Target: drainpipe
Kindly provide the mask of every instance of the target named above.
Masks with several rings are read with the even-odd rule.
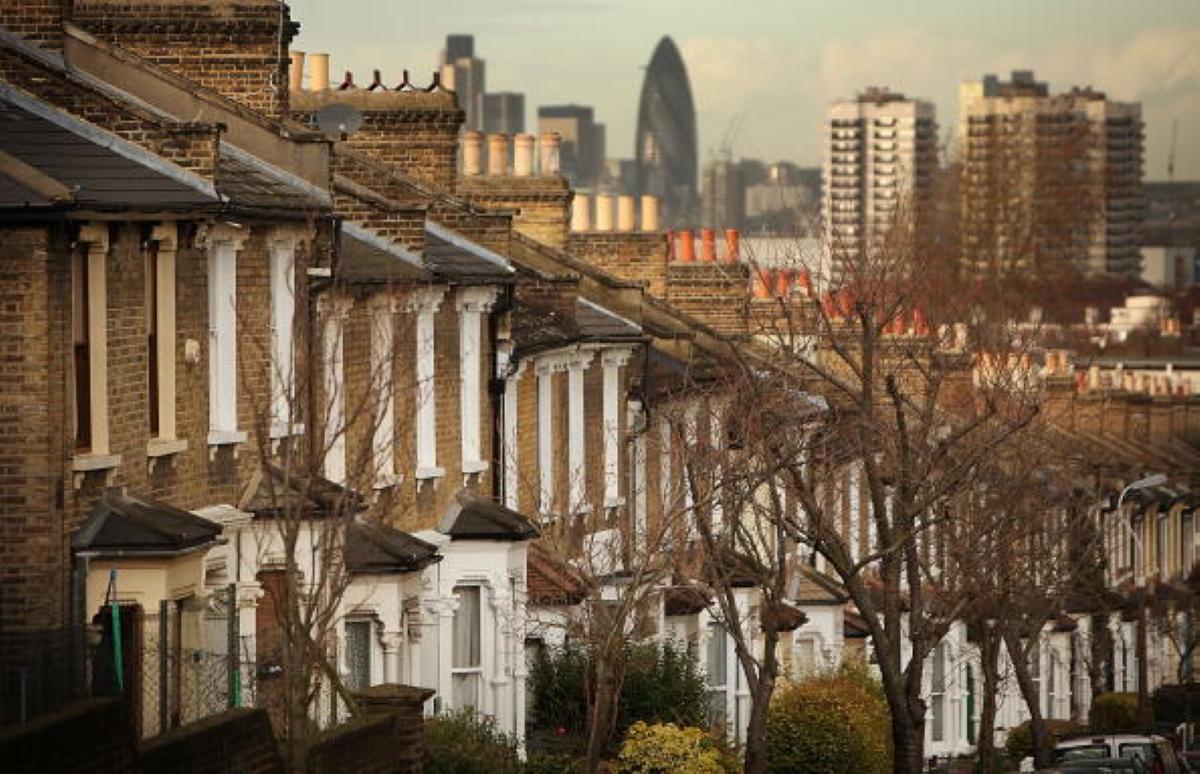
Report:
[[[506,377],[498,372],[499,350],[499,339],[498,335],[503,319],[502,315],[507,315],[513,307],[514,287],[510,285],[503,288],[500,300],[494,305],[488,316],[488,336],[491,342],[489,362],[489,387],[488,391],[491,413],[492,453],[492,499],[499,501],[502,493],[507,456],[503,447],[504,407],[503,397],[506,386]]]

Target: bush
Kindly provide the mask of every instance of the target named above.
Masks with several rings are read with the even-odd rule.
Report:
[[[1169,723],[1174,727],[1189,720],[1193,722],[1200,719],[1200,685],[1192,684],[1188,685],[1164,685],[1155,690],[1152,696],[1153,715],[1158,723]]]
[[[684,649],[671,644],[643,643],[628,645],[624,655],[627,666],[618,705],[613,740],[621,740],[631,725],[639,721],[647,723],[672,723],[683,726],[706,726],[708,702],[706,685],[697,665]],[[540,653],[531,666],[530,681],[534,702],[534,739],[581,739],[586,729],[587,713],[586,677],[591,666],[587,648],[576,645]]]
[[[1017,762],[1033,755],[1033,741],[1031,721],[1026,721],[1010,729],[1006,738],[1005,749],[1008,757]],[[1044,722],[1051,738],[1052,745],[1062,736],[1085,731],[1084,727],[1070,721],[1062,720],[1046,719]]]
[[[1133,693],[1105,693],[1094,696],[1089,714],[1089,728],[1096,733],[1111,733],[1134,732],[1138,730],[1137,713],[1137,695]]]
[[[712,738],[700,728],[683,728],[670,723],[649,725],[639,721],[631,726],[620,750],[614,771],[621,774],[724,774],[737,771],[737,764],[724,755]]]
[[[805,771],[815,774],[840,774],[844,772],[885,772],[891,769],[891,744],[889,711],[880,687],[871,679],[862,665],[847,665],[833,675],[811,678],[799,683],[782,686],[776,694],[769,713],[765,741],[769,772]]]
[[[455,712],[433,716],[425,720],[425,748],[424,771],[428,774],[518,774],[522,769],[516,739],[498,729],[493,719],[478,716],[471,708]]]

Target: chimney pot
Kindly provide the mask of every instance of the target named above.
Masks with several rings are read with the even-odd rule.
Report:
[[[772,275],[770,270],[760,266],[755,268],[754,275],[753,297],[756,299],[767,299],[771,297],[772,287]]]
[[[534,146],[536,138],[531,134],[517,134],[514,139],[514,149],[513,172],[515,176],[529,176],[533,174],[534,158]]]
[[[571,231],[578,232],[590,231],[592,229],[590,208],[591,208],[590,196],[588,194],[576,192],[572,202]]]
[[[596,195],[596,207],[595,230],[608,232],[613,230],[613,196],[605,194]]]
[[[463,164],[464,176],[478,176],[483,174],[483,135],[476,131],[467,131],[462,134]]]
[[[668,263],[675,259],[675,232],[671,229],[667,229],[665,232],[666,248],[666,259]]]
[[[658,197],[650,195],[643,195],[641,198],[641,230],[645,232],[657,232],[659,229],[659,201]]]
[[[703,262],[710,263],[715,262],[716,258],[716,250],[715,233],[714,229],[704,227],[701,231],[701,258]]]
[[[725,229],[724,233],[726,248],[726,261],[730,263],[736,263],[740,262],[740,232],[736,229]]]
[[[488,153],[487,168],[489,176],[504,176],[508,174],[508,136],[500,133],[488,134],[487,140],[488,144]]]
[[[330,55],[327,53],[316,53],[311,54],[310,77],[310,90],[314,92],[323,92],[330,90],[329,75],[329,69]]]
[[[617,199],[617,230],[623,232],[631,232],[635,230],[636,222],[636,199],[631,195],[620,195]]]
[[[793,277],[793,273],[791,269],[784,268],[776,269],[775,276],[775,294],[786,299],[790,294],[792,286]]]
[[[806,268],[803,268],[799,273],[798,281],[801,288],[807,298],[812,298],[814,294],[814,291],[812,279],[810,271]]]
[[[678,257],[679,261],[692,264],[695,260],[695,251],[694,234],[692,230],[688,229],[678,231],[680,248]]]
[[[303,87],[303,74],[305,58],[305,52],[293,49],[290,53],[289,80],[289,87],[291,91],[300,91]]]
[[[561,138],[558,132],[543,132],[540,136],[540,175],[556,175],[560,173],[560,152]]]

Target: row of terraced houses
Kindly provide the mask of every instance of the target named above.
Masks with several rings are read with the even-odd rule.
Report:
[[[656,420],[665,407],[686,404],[722,343],[748,336],[755,306],[773,293],[740,258],[737,233],[664,236],[652,197],[621,231],[572,228],[573,192],[559,172],[557,136],[491,138],[484,166],[478,134],[459,135],[465,114],[437,80],[387,87],[305,88],[303,55],[288,53],[299,26],[277,0],[212,0],[183,4],[127,0],[3,0],[0,27],[0,635],[5,722],[48,708],[79,679],[119,680],[147,737],[238,703],[259,702],[276,679],[279,621],[273,593],[288,557],[271,524],[287,509],[315,522],[352,504],[340,554],[351,580],[335,611],[331,662],[349,687],[399,682],[429,689],[428,712],[472,706],[520,737],[526,728],[527,654],[568,638],[565,609],[588,603],[538,544],[545,528],[587,512],[598,527],[580,542],[611,547],[613,579],[650,526],[681,496],[678,438]],[[1125,543],[1111,532],[1115,568],[1128,557],[1165,584],[1188,576],[1196,557],[1194,499],[1200,407],[1190,396],[1070,378],[1047,368],[1068,432],[1111,455],[1116,486],[1147,469],[1169,474],[1169,485],[1120,504],[1145,539]],[[870,650],[866,627],[820,563],[803,574],[782,646],[787,668],[801,674]],[[709,673],[714,706],[737,737],[750,707],[731,644],[700,601],[672,593],[665,585],[649,636],[686,642]],[[953,627],[927,669],[930,754],[970,751],[979,714],[966,627]],[[1085,716],[1093,685],[1083,665],[1092,618],[1081,614],[1047,629],[1038,668],[1047,716]],[[1134,680],[1132,623],[1111,620],[1121,656],[1107,683],[1120,689]],[[335,103],[355,108],[363,123],[337,140],[318,127],[318,113]],[[123,675],[78,655],[116,642],[129,653]],[[285,460],[320,450],[320,477],[290,478]],[[999,724],[1010,728],[1025,716],[1015,686],[1004,695]],[[1152,681],[1172,680],[1175,668],[1166,645],[1154,646]],[[863,518],[860,498],[847,494],[846,521]],[[845,492],[859,486],[854,461],[845,462]]]

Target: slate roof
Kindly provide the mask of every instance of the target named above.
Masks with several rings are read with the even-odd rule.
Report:
[[[522,541],[537,537],[540,533],[536,526],[522,514],[494,502],[480,498],[460,489],[439,523],[438,530],[456,540],[479,540]]]
[[[579,297],[576,301],[576,324],[583,335],[592,338],[611,340],[616,339],[636,340],[641,338],[642,330],[639,325],[595,303]]]
[[[356,283],[383,283],[407,280],[429,280],[434,275],[422,266],[420,256],[393,242],[377,235],[364,227],[351,223],[342,223],[340,234],[338,276],[345,280]]]
[[[244,493],[238,508],[256,516],[297,515],[312,517],[343,516],[358,512],[363,506],[361,496],[356,492],[319,476],[305,477],[301,471],[286,471],[268,462],[255,472]]]
[[[439,275],[453,281],[483,280],[488,281],[512,281],[515,270],[507,259],[490,249],[476,243],[458,233],[431,221],[426,221],[424,229],[426,266]]]
[[[347,526],[344,542],[344,557],[347,568],[351,573],[405,573],[418,571],[442,559],[435,546],[406,533],[374,521],[358,521]]]
[[[260,209],[265,208],[303,212],[325,211],[331,209],[331,200],[328,192],[271,165],[227,143],[222,142],[220,148],[216,177],[217,190],[235,206]]]
[[[219,203],[215,192],[207,181],[131,143],[35,100],[7,85],[0,83],[0,150],[60,183],[73,192],[73,203],[77,206],[113,209],[131,207],[160,210],[192,209]],[[29,197],[28,188],[4,175],[0,175],[0,208],[48,205],[44,197]]]
[[[206,519],[150,498],[129,494],[120,490],[107,490],[93,509],[88,518],[71,537],[73,552],[93,552],[102,555],[141,556],[159,556],[189,553],[220,543],[221,526]]]

